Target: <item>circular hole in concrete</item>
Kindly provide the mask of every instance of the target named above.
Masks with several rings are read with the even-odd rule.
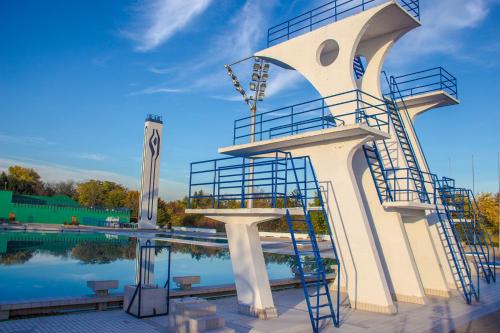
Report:
[[[327,66],[333,63],[336,59],[339,53],[339,47],[338,43],[334,40],[332,39],[328,39],[321,43],[317,51],[317,58],[319,63],[323,66]]]

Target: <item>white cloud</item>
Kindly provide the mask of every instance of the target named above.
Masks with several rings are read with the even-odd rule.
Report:
[[[390,59],[390,63],[399,64],[407,62],[415,57],[435,53],[457,54],[462,49],[461,34],[464,30],[474,28],[481,24],[487,15],[492,1],[484,0],[441,0],[439,1],[429,1],[421,2],[421,16],[422,26],[411,32],[397,43]]]
[[[102,161],[106,159],[107,158],[103,155],[95,153],[79,153],[70,155],[76,158],[89,160],[96,161]]]
[[[133,96],[140,95],[148,95],[162,93],[168,94],[177,93],[182,93],[187,91],[186,89],[176,88],[172,88],[157,86],[155,87],[151,87],[137,91],[130,93],[129,95]]]
[[[31,168],[38,172],[42,179],[47,182],[57,182],[67,180],[72,180],[76,182],[85,181],[91,179],[107,180],[119,183],[131,189],[139,189],[140,180],[138,174],[137,178],[119,174],[114,172],[94,169],[86,169],[36,160],[6,159],[0,159],[0,171],[7,170],[9,166],[15,165],[19,165],[24,167]],[[170,179],[160,178],[160,196],[168,200],[180,198],[187,194],[187,184]]]
[[[247,0],[245,3],[229,22],[227,29],[219,34],[211,44],[212,46],[203,57],[204,58],[196,62],[198,65],[191,68],[191,72],[196,72],[198,78],[193,85],[197,88],[204,89],[217,90],[224,85],[230,88],[231,84],[223,67],[223,63],[229,63],[250,56],[258,50],[259,43],[263,42],[266,35],[268,24],[268,16],[265,14],[272,13],[272,8],[276,5],[276,0]],[[248,76],[250,66],[248,61],[248,71],[239,78],[244,82],[246,76]],[[200,70],[210,68],[208,72],[203,75],[199,75]]]
[[[151,66],[147,68],[148,71],[153,73],[162,75],[163,74],[169,74],[173,72],[174,72],[174,68],[162,68],[155,66]]]
[[[56,143],[52,141],[46,139],[42,137],[20,136],[11,135],[5,134],[0,133],[0,142],[16,144],[35,145],[55,145]]]
[[[132,32],[124,32],[125,36],[133,40],[137,43],[136,48],[138,51],[145,52],[153,50],[173,36],[178,31],[182,29],[195,18],[205,11],[213,0],[148,0],[137,8],[139,15],[136,29]]]

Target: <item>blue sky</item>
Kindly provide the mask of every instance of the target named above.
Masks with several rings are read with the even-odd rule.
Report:
[[[131,188],[138,188],[144,117],[149,113],[162,115],[165,122],[161,179],[161,195],[170,199],[186,194],[190,161],[217,157],[217,147],[231,145],[233,120],[247,115],[247,107],[238,99],[222,65],[247,56],[265,46],[267,28],[313,7],[323,1],[234,0],[44,1],[0,1],[0,171],[15,163],[37,169],[44,178],[50,181],[97,178],[118,181]],[[453,177],[466,186],[472,186],[471,157],[474,153],[476,174],[475,191],[497,191],[497,155],[500,150],[500,109],[495,100],[500,94],[500,38],[500,2],[496,0],[421,0],[423,26],[406,35],[391,51],[385,67],[389,73],[399,74],[442,65],[458,78],[460,105],[434,110],[417,119],[416,128],[433,172]],[[272,68],[268,96],[262,107],[271,109],[318,97],[317,93],[297,73]]]

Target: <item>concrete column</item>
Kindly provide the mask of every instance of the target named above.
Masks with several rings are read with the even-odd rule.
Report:
[[[446,280],[448,289],[457,290],[456,282],[451,269],[451,264],[446,252],[447,245],[443,243],[439,228],[439,219],[435,211],[427,211],[427,221],[430,234],[440,266]],[[402,112],[401,117],[416,156],[418,162],[423,172],[430,173],[424,154],[418,140],[417,135],[414,130],[413,123],[416,116],[427,111],[431,108],[440,105],[437,103],[428,102],[428,103],[417,105],[407,105],[408,113]],[[431,185],[426,183],[426,187],[429,193],[433,193],[433,189]]]
[[[395,300],[400,301],[421,304],[425,304],[425,295],[424,290],[415,261],[402,220],[400,213],[387,211],[384,208],[380,203],[374,182],[363,152],[359,149],[354,158],[354,170],[358,184],[361,184],[360,189],[364,205],[371,223],[376,246],[381,257],[381,261],[391,294]]]
[[[158,197],[159,192],[160,162],[161,143],[163,123],[158,116],[148,116],[145,123],[142,168],[140,196],[139,203],[139,228],[144,229],[156,229]]]
[[[409,242],[414,256],[425,292],[428,295],[444,297],[449,297],[450,295],[447,284],[437,252],[427,223],[427,219],[424,211],[420,215],[410,216],[404,216],[404,226],[407,233]]]
[[[327,194],[325,200],[327,204],[327,211],[336,242],[342,271],[341,278],[341,288],[348,293],[350,303],[353,308],[370,311],[391,314],[397,311],[393,302],[380,257],[360,191],[353,168],[353,157],[356,151],[363,144],[374,139],[369,137],[350,139],[319,145],[291,149],[293,156],[309,155],[318,178],[322,185],[327,187]]]
[[[237,224],[226,224],[226,230],[231,257],[236,259],[231,260],[235,280],[238,297],[238,309],[240,313],[245,313],[265,319],[277,316],[277,311],[274,306],[269,279],[265,263],[257,225]]]
[[[238,312],[264,319],[274,318],[278,316],[277,310],[274,305],[270,284],[257,225],[256,224],[281,217],[283,213],[271,215],[259,214],[259,208],[255,209],[223,209],[219,210],[221,215],[214,215],[206,214],[207,217],[223,222],[225,225],[237,293],[238,305]],[[233,211],[232,215],[229,211]],[[243,213],[244,210],[248,214]]]

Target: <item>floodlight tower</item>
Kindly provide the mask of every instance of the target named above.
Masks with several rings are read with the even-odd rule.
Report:
[[[163,123],[160,116],[154,115],[148,115],[145,122],[144,139],[142,166],[141,186],[139,204],[139,229],[156,229],[159,188],[160,166],[160,158]]]
[[[226,70],[232,81],[234,87],[242,96],[245,102],[248,106],[250,110],[250,139],[251,143],[255,142],[255,121],[257,109],[257,102],[262,101],[265,96],[265,92],[267,85],[267,81],[269,77],[269,71],[270,65],[262,59],[254,56],[254,62],[252,68],[252,72],[251,81],[249,85],[250,90],[254,92],[254,95],[248,97],[245,91],[242,87],[237,77],[232,70],[231,66],[250,59],[249,57],[229,65],[225,65]],[[254,169],[253,165],[250,165],[249,170],[249,192],[251,198],[253,192],[253,174]],[[248,199],[248,208],[253,208],[253,198]]]

